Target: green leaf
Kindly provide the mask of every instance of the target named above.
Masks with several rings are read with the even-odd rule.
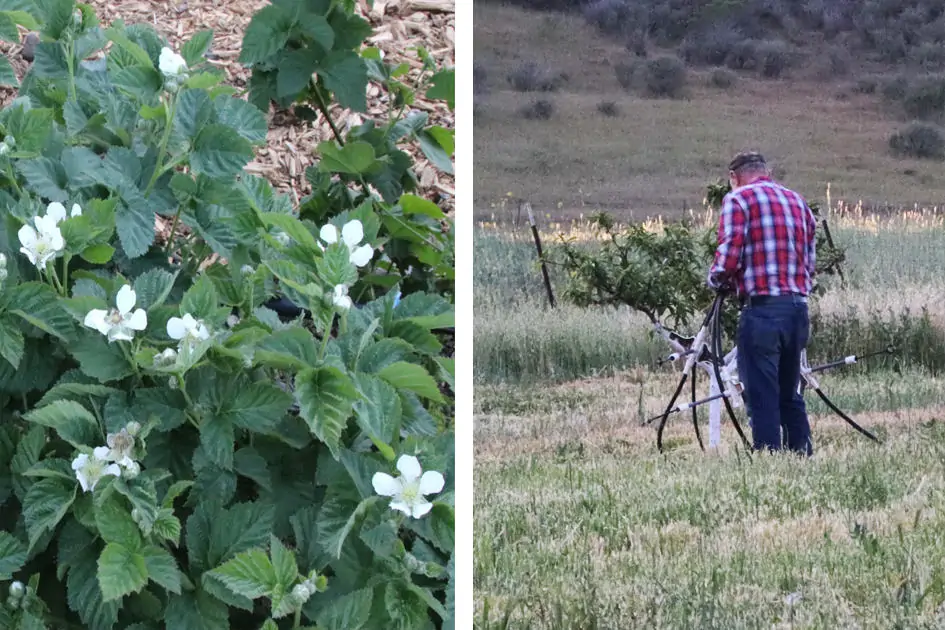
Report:
[[[168,508],[161,508],[158,512],[157,516],[152,527],[152,532],[161,539],[171,541],[176,547],[179,543],[181,528],[180,520],[174,514],[172,509]]]
[[[127,256],[132,259],[140,257],[147,253],[155,239],[155,232],[154,227],[155,213],[147,201],[130,190],[126,190],[118,207],[115,217],[117,231],[122,248]]]
[[[27,421],[54,429],[62,439],[68,442],[77,448],[85,446],[98,444],[103,438],[97,419],[88,410],[77,402],[65,400],[58,400],[44,407],[32,410],[24,416]]]
[[[15,72],[9,60],[5,55],[0,58],[0,85],[16,88],[19,88],[19,81],[17,80]]]
[[[374,149],[371,144],[361,141],[349,142],[344,147],[340,147],[333,141],[325,141],[318,144],[316,149],[321,158],[318,167],[318,171],[333,173],[342,173],[354,175],[368,174],[378,163]]]
[[[170,597],[167,606],[165,621],[167,628],[178,628],[190,630],[227,630],[231,628],[229,620],[229,611],[226,604],[214,598],[204,590],[200,589],[195,592],[191,591]]]
[[[379,378],[368,374],[357,374],[354,379],[363,396],[354,406],[358,423],[361,428],[388,459],[394,459],[394,453],[391,447],[399,433],[402,415],[400,399],[395,389]]]
[[[444,402],[436,382],[425,368],[416,364],[405,362],[397,362],[382,369],[378,375],[396,388],[410,391],[420,396],[436,402]]]
[[[195,66],[202,61],[204,56],[209,48],[213,38],[214,32],[212,29],[207,29],[196,32],[187,42],[183,44],[180,50],[181,55],[189,67]]]
[[[116,250],[108,244],[94,245],[83,250],[80,255],[82,259],[90,263],[100,265],[104,265],[110,262]]]
[[[334,497],[327,499],[323,504],[318,516],[318,536],[320,545],[334,558],[340,558],[345,541],[360,519],[366,515],[371,507],[380,499],[377,495],[362,500],[352,511],[351,506],[352,502]]]
[[[270,213],[265,213],[260,216],[267,227],[277,227],[287,234],[292,240],[313,252],[319,251],[318,245],[314,236],[298,218],[290,215]]]
[[[304,48],[287,52],[280,61],[276,83],[276,96],[280,99],[288,97],[294,97],[306,89],[317,67],[316,61],[311,50]]]
[[[181,301],[180,310],[181,314],[190,314],[197,319],[211,318],[220,304],[211,279],[204,274],[186,291]]]
[[[138,592],[147,584],[148,576],[148,571],[145,558],[141,555],[136,553],[117,543],[108,543],[102,552],[98,561],[98,579],[104,602],[118,599],[128,594]]]
[[[426,199],[410,194],[405,194],[400,198],[399,203],[405,215],[409,215],[420,214],[438,220],[446,219],[445,213],[434,203]]]
[[[68,347],[69,352],[80,362],[80,371],[102,383],[121,379],[134,373],[133,368],[121,350],[118,344],[125,342],[108,343],[105,337],[96,332],[83,335]]]
[[[8,316],[0,316],[0,356],[10,363],[14,369],[18,367],[24,352],[24,340],[23,335],[17,322]]]
[[[106,36],[123,50],[129,53],[140,66],[153,67],[153,62],[147,52],[140,46],[128,38],[123,31],[113,26],[105,30]]]
[[[17,25],[11,17],[4,12],[0,12],[0,40],[6,41],[14,44],[19,43],[19,33],[17,27]]]
[[[267,137],[268,127],[266,117],[257,107],[242,99],[226,96],[219,96],[214,101],[218,122],[232,128],[244,138],[252,143],[264,143]]]
[[[231,420],[238,427],[252,431],[259,431],[271,426],[284,416],[293,401],[292,395],[284,391],[276,385],[268,383],[254,383],[248,386],[239,388],[232,400],[227,402],[221,410],[221,415]]]
[[[445,148],[453,143],[441,133],[435,134],[430,130],[423,130],[418,135],[420,146],[425,156],[438,168],[444,172],[450,174],[454,174],[454,167],[451,155],[453,152]]]
[[[174,129],[188,139],[196,138],[202,129],[214,121],[215,109],[206,91],[197,89],[186,89],[179,93],[174,120]]]
[[[226,179],[234,176],[241,171],[253,157],[252,144],[229,127],[219,124],[211,124],[203,128],[195,138],[190,159],[191,168],[195,174],[204,174],[212,178]]]
[[[358,400],[358,393],[350,378],[339,369],[332,367],[321,367],[300,372],[296,377],[296,392],[300,407],[300,414],[316,437],[327,444],[333,455],[337,458],[341,435],[352,412],[354,403]]]
[[[67,485],[61,480],[53,478],[47,478],[35,482],[29,489],[23,501],[23,517],[26,524],[31,550],[43,534],[53,531],[72,505],[78,484]]]
[[[245,447],[238,450],[234,455],[234,468],[237,473],[254,481],[261,487],[268,491],[272,492],[272,484],[271,475],[266,461],[253,447]]]
[[[53,130],[54,113],[52,109],[46,108],[37,108],[23,112],[22,117],[12,113],[8,121],[8,133],[16,139],[16,152],[40,152],[46,144]]]
[[[239,58],[239,62],[245,64],[254,64],[265,61],[282,50],[287,43],[293,22],[290,16],[278,5],[267,5],[254,14],[245,31]]]
[[[141,533],[129,510],[119,496],[113,494],[94,509],[94,515],[96,526],[103,540],[107,543],[116,543],[129,550],[136,551],[141,547],[142,543]]]
[[[361,353],[356,366],[357,371],[368,374],[375,374],[385,367],[399,361],[403,361],[411,355],[412,347],[405,340],[397,338],[384,338],[373,344],[368,345]]]
[[[325,630],[360,630],[369,622],[373,602],[374,588],[369,587],[352,591],[341,596],[329,599],[324,605],[319,607],[315,618],[319,627]]]
[[[256,361],[284,369],[291,369],[295,371],[303,370],[314,366],[318,360],[318,351],[311,333],[299,326],[275,331],[261,342],[256,348],[255,357]]]
[[[141,554],[144,559],[145,565],[149,579],[163,587],[170,593],[181,594],[181,574],[175,559],[169,552],[159,546],[149,545],[142,550]]]
[[[112,75],[112,81],[115,87],[133,97],[142,103],[150,103],[162,89],[163,81],[159,72],[152,66],[143,66],[137,65],[120,69]]]
[[[11,580],[13,574],[19,571],[26,563],[28,556],[28,551],[27,546],[17,539],[11,534],[5,531],[0,531],[0,581]]]
[[[162,269],[154,268],[145,272],[136,278],[133,286],[137,300],[136,306],[148,311],[163,304],[169,295],[177,277],[177,273],[172,274]]]
[[[295,557],[276,536],[272,535],[270,538],[270,550],[276,583],[286,592],[290,591],[299,576],[299,572]]]
[[[367,66],[363,59],[356,53],[350,50],[335,50],[330,53],[319,63],[317,71],[326,87],[334,93],[336,99],[341,106],[357,112],[366,112],[367,108],[366,90],[368,82]]]
[[[38,282],[28,282],[19,285],[9,291],[6,297],[11,308],[9,312],[18,316],[24,320],[40,329],[65,341],[69,341],[74,331],[72,318],[61,306],[57,295],[54,289],[46,284]]]
[[[216,578],[225,584],[228,589],[237,594],[251,599],[255,599],[266,595],[272,592],[278,582],[274,568],[266,553],[260,549],[251,549],[241,553],[210,572]]]
[[[200,442],[209,459],[218,466],[226,470],[233,470],[233,453],[235,438],[233,424],[229,419],[215,415],[204,418],[200,425]]]
[[[78,398],[93,397],[107,397],[120,392],[116,389],[96,384],[91,384],[71,382],[60,382],[51,389],[47,391],[36,405],[38,407],[43,407],[58,400],[69,399],[72,397]]]
[[[64,529],[60,538],[60,567],[65,563],[62,543],[67,531],[79,532],[74,544],[77,552],[68,560],[69,571],[66,583],[68,604],[70,609],[78,613],[86,628],[98,630],[113,628],[117,621],[121,603],[119,599],[104,603],[97,576],[98,548],[94,546],[91,534],[73,519]]]
[[[429,620],[427,605],[419,595],[402,582],[396,581],[389,581],[385,589],[385,607],[389,616],[395,625],[391,626],[391,630],[408,630],[422,626]]]
[[[445,69],[434,74],[431,78],[432,86],[427,91],[425,97],[431,100],[445,100],[450,110],[454,110],[455,106],[455,69]]]
[[[28,189],[49,201],[66,202],[70,195],[65,189],[67,185],[66,173],[60,163],[45,157],[24,160],[16,160],[15,167],[26,180]]]

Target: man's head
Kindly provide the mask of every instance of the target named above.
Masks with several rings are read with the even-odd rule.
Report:
[[[760,178],[769,176],[769,171],[764,157],[759,152],[744,152],[736,155],[729,164],[729,176],[730,184],[733,190],[740,187],[750,184]]]

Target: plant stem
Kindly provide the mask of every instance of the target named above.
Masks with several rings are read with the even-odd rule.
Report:
[[[15,175],[13,171],[12,164],[9,159],[6,160],[5,169],[7,174],[18,196],[21,197],[23,196],[23,192],[18,183],[16,179]]]
[[[144,194],[147,198],[159,178],[164,173],[163,164],[170,134],[172,130],[174,117],[176,112],[177,100],[177,94],[172,97],[169,111],[165,106],[166,121],[165,128],[162,138],[154,171]]]
[[[77,96],[75,82],[75,66],[74,62],[75,54],[75,47],[74,40],[70,39],[66,52],[69,77],[70,100],[77,101]]]
[[[322,341],[319,352],[319,359],[321,362],[324,358],[328,343],[331,336],[331,329],[334,322],[335,314],[333,313],[331,318],[329,322],[323,335]]]
[[[47,266],[45,270],[47,275],[52,281],[52,285],[57,291],[60,295],[65,296],[64,290],[62,285],[59,280],[56,272],[55,263],[53,263],[51,267]]]
[[[165,254],[170,255],[171,251],[175,238],[175,234],[182,208],[182,205],[179,205],[177,211],[174,216],[171,227],[170,232],[167,243],[165,249]]]
[[[296,629],[300,628],[301,620],[301,608],[295,611],[293,629]]]
[[[328,110],[328,108],[317,85],[315,85],[314,94],[315,94],[316,104],[319,110],[326,119],[339,145],[343,147],[345,144],[341,133],[331,116]]]
[[[62,279],[63,295],[64,297],[68,297],[67,292],[69,273],[69,264],[71,260],[72,254],[66,254],[63,259],[63,281]]]

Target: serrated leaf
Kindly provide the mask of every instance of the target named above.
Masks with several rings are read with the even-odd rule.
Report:
[[[251,549],[238,554],[233,558],[209,572],[217,579],[224,583],[232,592],[250,599],[255,599],[271,593],[278,582],[272,563],[266,553],[261,549]]]
[[[209,97],[204,90],[194,89],[185,89],[179,93],[174,120],[174,129],[188,139],[195,138],[203,128],[214,121],[215,110]]]
[[[411,357],[412,349],[407,341],[397,338],[384,338],[375,343],[368,345],[359,356],[356,368],[358,372],[369,374],[375,374],[387,366]]]
[[[163,82],[160,73],[152,66],[135,65],[123,68],[112,74],[112,81],[116,88],[133,97],[142,103],[150,103],[162,88]]]
[[[267,363],[271,365],[278,362],[285,369],[302,370],[313,367],[318,361],[317,347],[311,333],[300,327],[294,327],[275,331],[261,342],[256,348],[255,359],[260,362]]]
[[[78,484],[67,485],[61,480],[52,478],[38,480],[29,488],[23,501],[23,515],[26,525],[31,549],[44,534],[53,531],[72,506]]]
[[[367,101],[366,92],[368,81],[367,65],[358,54],[350,50],[334,50],[321,60],[317,69],[319,75],[327,88],[333,92],[336,99],[341,106],[357,112],[365,112],[367,108]]]
[[[221,415],[231,419],[237,427],[253,431],[259,431],[272,426],[286,413],[293,401],[292,396],[274,384],[264,383],[254,383],[248,386],[239,388],[234,398],[226,403],[221,410]]]
[[[397,362],[386,367],[379,371],[378,375],[396,388],[410,391],[420,396],[436,402],[444,402],[436,382],[426,369],[416,364],[405,362]]]
[[[105,602],[118,599],[126,595],[140,591],[147,584],[148,574],[145,559],[142,555],[135,553],[118,543],[108,543],[104,549],[98,560],[98,582]]]
[[[17,539],[11,534],[4,531],[0,531],[0,581],[11,580],[13,573],[17,572],[25,565],[28,555],[28,551],[27,546]]]
[[[133,287],[136,295],[136,308],[149,310],[162,305],[170,293],[178,274],[172,274],[162,269],[153,268],[136,277]]]
[[[150,545],[142,550],[141,555],[144,560],[148,578],[163,587],[171,593],[180,594],[181,590],[181,577],[177,562],[171,554],[161,547]]]
[[[180,595],[175,595],[169,598],[165,619],[166,628],[178,628],[190,630],[230,630],[229,611],[226,604],[217,600],[201,589],[194,592],[184,592]]]
[[[60,163],[45,157],[23,160],[16,160],[15,167],[26,180],[28,188],[40,196],[50,201],[66,202],[70,195],[65,189],[67,185],[66,173]]]
[[[333,558],[341,558],[344,542],[352,531],[359,520],[365,516],[372,505],[378,501],[379,496],[372,496],[363,500],[352,509],[353,502],[335,497],[331,497],[324,502],[318,516],[318,537],[319,543]]]
[[[14,70],[9,60],[5,55],[0,58],[0,85],[16,88],[20,86]]]
[[[319,608],[315,618],[319,627],[325,630],[360,630],[369,622],[374,596],[374,588],[362,588],[331,599]]]
[[[232,422],[227,418],[216,415],[212,415],[205,418],[200,425],[200,442],[208,458],[219,467],[229,471],[233,469],[233,452],[235,436]]]
[[[399,203],[405,215],[411,215],[418,214],[438,220],[446,218],[444,212],[433,202],[418,196],[409,194],[406,194],[400,197]]]
[[[343,173],[353,175],[364,175],[373,170],[379,164],[372,144],[362,141],[348,142],[344,147],[340,147],[333,141],[325,141],[318,144],[316,149],[321,159],[318,165],[318,171],[332,173]]]
[[[391,447],[400,431],[402,413],[400,400],[396,390],[378,377],[367,374],[356,374],[355,381],[364,398],[355,403],[354,409],[359,426],[367,434],[386,457],[393,458],[394,453]]]
[[[136,63],[142,66],[153,66],[153,62],[147,52],[140,46],[127,37],[125,33],[113,26],[105,30],[105,33],[108,38],[132,56]]]
[[[108,244],[100,244],[91,246],[86,248],[80,253],[80,257],[87,262],[98,265],[104,265],[110,262],[116,250]]]
[[[289,215],[270,213],[265,213],[260,216],[267,227],[275,226],[287,234],[292,240],[313,252],[319,251],[318,244],[314,236],[298,218]]]
[[[251,143],[261,143],[266,141],[268,131],[268,127],[265,115],[257,107],[242,99],[226,96],[219,96],[213,101],[219,123],[230,127]]]
[[[162,539],[170,541],[176,546],[180,543],[181,525],[180,521],[174,514],[172,509],[168,508],[161,508],[158,512],[152,528],[153,533]]]
[[[77,448],[100,443],[103,436],[97,420],[87,409],[75,401],[59,400],[45,406],[31,411],[23,417],[27,421],[54,429],[60,438],[68,442]]]
[[[138,550],[142,542],[142,537],[137,525],[131,516],[130,511],[124,504],[117,495],[111,494],[109,498],[96,507],[94,511],[94,519],[100,535],[106,543],[117,543],[132,551]]]
[[[401,582],[392,581],[387,583],[384,594],[385,608],[393,623],[390,630],[408,630],[422,626],[429,619],[426,602],[414,591]]]
[[[36,405],[39,408],[59,400],[69,399],[73,397],[77,398],[94,397],[107,397],[119,393],[119,390],[112,388],[96,384],[92,384],[72,382],[65,383],[61,382],[48,391],[47,391]]]
[[[294,554],[289,550],[285,546],[275,535],[270,536],[270,551],[274,575],[276,579],[275,583],[286,593],[290,591],[299,576],[298,568]]]
[[[104,603],[97,576],[97,550],[92,544],[91,535],[75,521],[69,522],[83,532],[85,543],[71,559],[66,585],[69,608],[77,613],[89,630],[104,630],[113,628],[117,621],[121,603],[119,599]],[[68,527],[63,529],[63,535],[68,531]],[[64,561],[60,555],[60,564]]]
[[[190,314],[197,319],[209,318],[214,314],[219,305],[219,301],[211,279],[206,276],[202,276],[185,292],[181,301],[180,310],[181,314]]]
[[[74,330],[72,319],[69,315],[61,306],[57,295],[54,289],[48,285],[37,282],[27,282],[14,287],[7,295],[8,302],[12,307],[9,312],[18,316],[24,320],[40,329],[65,341],[69,340]]]
[[[219,124],[212,124],[204,127],[195,138],[190,159],[191,168],[195,174],[204,174],[209,177],[224,179],[231,178],[241,171],[253,157],[252,144],[229,127]]]
[[[448,174],[454,174],[454,167],[451,155],[443,145],[442,143],[445,139],[441,136],[435,135],[428,130],[423,130],[418,135],[419,143],[422,151],[431,163],[444,172]]]
[[[237,554],[255,547],[264,547],[268,542],[274,519],[273,506],[258,502],[237,503],[225,510],[218,520],[214,521],[208,554],[209,566],[215,566],[232,558]]]
[[[125,254],[132,259],[140,257],[146,254],[155,240],[155,233],[154,226],[155,214],[153,210],[139,193],[131,189],[125,189],[115,215],[116,227],[120,242]]]
[[[80,370],[86,375],[96,379],[102,383],[120,379],[133,374],[133,368],[117,344],[122,342],[108,343],[103,335],[89,333],[83,335],[69,346],[69,352],[80,362]]]
[[[332,367],[304,370],[296,376],[296,394],[300,407],[300,414],[316,437],[325,443],[336,457],[340,444],[340,437],[353,411],[354,404],[358,399],[358,393],[350,378],[339,369]]]
[[[24,339],[18,323],[11,318],[4,316],[0,316],[0,356],[11,364],[13,368],[17,368],[23,356],[24,350]]]
[[[281,99],[288,97],[294,97],[306,89],[317,67],[313,52],[306,48],[289,51],[282,57],[279,64],[276,85],[276,98]]]
[[[181,46],[180,53],[189,67],[195,66],[202,61],[204,56],[209,48],[213,38],[214,32],[211,28],[195,32],[190,39]]]
[[[444,69],[434,74],[430,80],[433,85],[427,90],[425,97],[432,100],[444,100],[451,111],[455,106],[455,69]]]
[[[255,13],[246,28],[239,57],[239,62],[245,64],[254,64],[265,61],[283,49],[287,42],[292,25],[292,18],[278,5],[268,5]]]

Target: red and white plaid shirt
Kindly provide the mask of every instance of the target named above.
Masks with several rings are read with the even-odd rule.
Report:
[[[718,247],[709,274],[709,285],[716,288],[724,278],[734,279],[739,295],[779,295],[793,293],[809,295],[812,288],[816,260],[815,243],[816,219],[803,197],[763,176],[751,184],[734,190],[726,196],[722,207],[718,232]]]

